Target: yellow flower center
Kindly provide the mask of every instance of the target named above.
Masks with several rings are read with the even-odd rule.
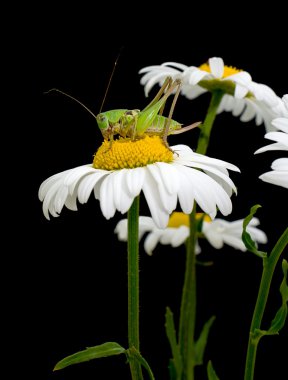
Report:
[[[156,162],[165,162],[169,163],[173,161],[173,152],[165,146],[162,139],[158,136],[145,136],[144,138],[134,141],[130,139],[119,138],[119,140],[109,141],[104,140],[102,144],[94,156],[93,165],[94,168],[106,170],[117,170],[125,168],[130,168],[143,167]]]
[[[185,214],[181,212],[173,212],[170,217],[169,220],[167,228],[168,227],[173,228],[177,228],[183,225],[189,227],[189,215]],[[203,220],[206,222],[211,222],[211,218],[209,216],[205,214]],[[203,213],[197,213],[196,216],[196,220],[203,218]]]
[[[232,75],[240,72],[244,70],[241,70],[231,66],[228,66],[224,65],[224,70],[222,78],[225,78]],[[209,64],[205,63],[200,66],[199,65],[199,69],[205,71],[209,73],[211,73],[211,70]]]

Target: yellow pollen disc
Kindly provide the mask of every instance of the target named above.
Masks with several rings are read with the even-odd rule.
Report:
[[[231,66],[228,66],[224,65],[224,70],[222,78],[225,78],[234,74],[241,72],[242,70],[236,68]],[[205,63],[200,66],[199,67],[200,70],[207,71],[209,73],[211,73],[211,70],[209,64]]]
[[[104,140],[102,144],[94,156],[93,165],[94,168],[106,170],[117,170],[125,168],[130,168],[143,167],[156,162],[164,162],[169,163],[173,161],[173,153],[163,144],[163,140],[158,136],[145,136],[144,138],[134,141],[128,139],[120,138],[119,140],[109,141]]]
[[[169,220],[167,228],[168,227],[173,228],[177,228],[183,225],[189,227],[189,215],[185,214],[181,212],[173,212],[170,217]],[[209,216],[205,214],[203,220],[206,222],[211,222],[211,218]],[[203,213],[197,213],[196,216],[196,220],[203,218]]]

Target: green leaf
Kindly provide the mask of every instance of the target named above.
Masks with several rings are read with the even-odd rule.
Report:
[[[276,334],[282,329],[285,323],[287,317],[288,309],[287,305],[288,299],[288,291],[287,278],[288,264],[285,258],[282,262],[283,278],[282,282],[280,286],[280,291],[282,299],[282,304],[271,324],[270,328],[269,328],[268,332]]]
[[[169,341],[172,353],[172,357],[170,365],[170,374],[172,371],[172,373],[176,372],[176,379],[181,379],[182,373],[182,359],[181,357],[179,345],[177,343],[176,332],[174,322],[173,314],[169,307],[166,308],[165,323],[166,333]]]
[[[262,336],[267,335],[277,335],[282,328],[284,327],[288,312],[287,301],[288,303],[288,290],[287,277],[288,267],[288,263],[285,259],[282,261],[283,279],[280,286],[280,291],[282,299],[282,304],[271,323],[270,327],[268,331],[262,330],[256,330],[256,339],[260,339]]]
[[[97,346],[92,347],[88,347],[88,348],[66,357],[60,361],[55,365],[54,370],[59,370],[72,365],[104,357],[112,356],[121,354],[126,352],[126,349],[125,349],[117,343],[113,342],[107,342]]]
[[[247,250],[262,258],[267,257],[267,253],[266,252],[258,251],[257,249],[257,245],[252,239],[250,234],[246,230],[248,225],[252,219],[258,208],[262,206],[258,205],[254,205],[250,210],[250,214],[244,219],[243,224],[242,240]]]
[[[195,365],[202,365],[203,363],[203,358],[205,349],[207,342],[210,329],[216,317],[212,316],[204,325],[201,333],[198,339],[195,344]]]
[[[215,371],[212,365],[212,363],[213,362],[209,361],[207,367],[207,371],[208,379],[211,380],[220,380]]]
[[[254,335],[254,339],[258,340],[262,337],[266,335],[277,335],[282,328],[284,327],[288,312],[287,301],[288,303],[288,289],[287,280],[288,264],[286,260],[285,259],[282,261],[283,279],[280,286],[280,291],[282,299],[282,304],[271,323],[270,327],[268,331],[264,330],[256,329]]]

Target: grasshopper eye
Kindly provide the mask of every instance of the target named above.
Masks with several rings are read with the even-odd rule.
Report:
[[[102,123],[103,122],[108,118],[104,115],[106,114],[101,113],[96,116],[97,122],[101,122]]]

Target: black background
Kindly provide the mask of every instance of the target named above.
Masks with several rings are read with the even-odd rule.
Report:
[[[118,213],[109,222],[102,216],[98,201],[92,198],[76,212],[63,209],[60,217],[49,221],[44,218],[37,195],[41,182],[55,173],[90,162],[102,139],[95,120],[83,108],[58,94],[43,95],[44,91],[56,87],[78,98],[96,114],[99,110],[116,57],[121,52],[103,110],[119,108],[144,108],[148,101],[145,97],[138,72],[144,66],[170,61],[180,62],[189,65],[199,65],[212,56],[222,56],[225,63],[248,71],[255,81],[270,85],[280,97],[287,92],[287,60],[284,56],[284,25],[277,7],[252,12],[248,6],[231,4],[225,15],[222,3],[213,7],[175,4],[171,9],[165,3],[159,13],[153,5],[143,4],[138,9],[127,5],[97,4],[93,7],[67,5],[62,7],[44,2],[41,7],[17,9],[17,38],[8,45],[11,51],[11,85],[13,92],[13,110],[9,125],[17,174],[12,219],[15,238],[9,239],[12,279],[17,285],[12,294],[12,324],[9,335],[16,331],[15,344],[21,343],[21,354],[26,374],[30,377],[50,380],[83,379],[130,379],[129,368],[122,356],[83,364],[52,373],[54,364],[65,356],[87,347],[112,340],[127,347],[127,288],[126,245],[118,242],[113,232],[116,224],[123,216]],[[201,260],[214,260],[214,266],[197,268],[198,305],[197,334],[205,321],[214,313],[217,317],[211,332],[205,356],[205,364],[211,358],[221,380],[242,380],[249,326],[261,273],[261,260],[248,253],[244,253],[226,247],[218,252],[203,242]],[[242,123],[230,114],[222,114],[217,117],[207,154],[233,163],[241,169],[241,174],[230,173],[238,189],[238,195],[233,197],[233,213],[226,218],[232,220],[245,217],[252,205],[259,203],[263,207],[257,214],[261,222],[261,227],[268,235],[269,243],[263,249],[270,251],[287,224],[287,190],[261,182],[257,176],[269,170],[272,160],[285,155],[278,151],[255,156],[252,152],[267,143],[264,126],[256,126],[254,122]],[[152,257],[147,257],[140,243],[140,294],[141,352],[150,364],[157,379],[168,379],[167,365],[170,354],[164,330],[165,306],[171,306],[177,322],[183,278],[185,257],[184,246],[174,250],[159,246]],[[255,379],[282,379],[284,373],[288,334],[286,326],[279,336],[263,338],[259,346]],[[204,95],[192,102],[180,96],[173,118],[185,124],[204,119],[210,96]],[[282,272],[278,265],[262,327],[267,327],[281,301],[278,290]],[[169,138],[170,146],[183,141],[195,149],[197,141],[197,131]],[[205,367],[196,369],[197,380],[206,379]],[[142,213],[148,215],[147,207],[142,200]],[[271,21],[277,19],[277,26],[271,27]]]

